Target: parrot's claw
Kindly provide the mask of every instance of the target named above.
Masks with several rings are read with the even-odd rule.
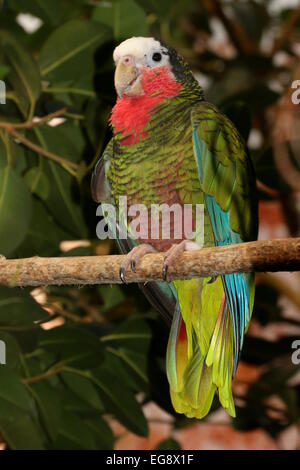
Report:
[[[119,273],[119,276],[122,282],[122,283],[127,284],[125,277],[125,273],[126,269],[125,267],[121,266]]]
[[[183,241],[177,244],[173,244],[169,250],[165,253],[165,258],[162,273],[163,280],[166,281],[168,276],[169,268],[180,255],[185,251],[190,251],[199,250],[200,248],[201,247],[194,242],[190,240],[183,240]]]
[[[136,270],[136,261],[133,259],[131,262],[131,269],[135,274]]]
[[[135,247],[127,254],[125,259],[120,268],[120,277],[121,281],[125,284],[127,284],[125,277],[126,272],[129,267],[130,267],[132,272],[135,273],[136,271],[136,267],[137,263],[144,255],[148,253],[152,253],[156,252],[155,248],[153,247],[149,244],[142,244],[140,245]]]
[[[168,266],[166,263],[163,267],[162,274],[163,280],[166,281],[167,281],[168,270]]]
[[[212,276],[210,280],[209,279],[208,284],[213,284],[216,280],[218,276]]]

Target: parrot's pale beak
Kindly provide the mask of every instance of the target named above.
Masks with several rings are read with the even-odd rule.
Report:
[[[121,60],[120,59],[116,67],[115,74],[115,88],[120,98],[125,94],[129,96],[137,96],[143,93],[141,80],[142,78],[141,72],[139,71],[135,65],[127,65]]]

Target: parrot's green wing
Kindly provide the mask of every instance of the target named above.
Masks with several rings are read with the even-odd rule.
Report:
[[[156,281],[138,285],[152,306],[161,313],[168,323],[171,323],[177,300],[176,291],[172,285],[162,281]],[[111,139],[97,163],[92,176],[91,185],[92,198],[97,202],[111,204],[116,208],[116,204],[113,199],[107,175],[113,154],[114,140]],[[109,227],[111,233],[116,241],[121,252],[125,254],[129,252],[133,247],[137,245],[137,241],[127,232],[127,238],[120,237],[119,225],[103,214]]]
[[[192,121],[194,152],[197,164],[201,188],[205,196],[205,204],[210,220],[216,246],[220,246],[252,240],[257,237],[257,203],[255,178],[251,162],[246,152],[243,141],[231,121],[222,114],[212,105],[203,101],[193,108],[191,117]],[[249,322],[252,310],[254,293],[254,284],[252,274],[237,273],[222,276],[223,283],[232,324],[234,341],[234,371],[237,366],[239,356],[243,343],[244,334]]]
[[[109,168],[110,162],[113,155],[113,148],[114,142],[111,138],[102,155],[99,159],[95,166],[92,176],[91,181],[91,193],[93,198],[95,202],[102,203],[111,203],[111,189],[106,175]]]
[[[184,281],[176,281],[176,286],[180,309],[176,309],[169,340],[167,358],[167,370],[172,401],[176,411],[190,417],[203,418],[209,412],[216,390],[223,408],[232,416],[236,416],[231,387],[232,377],[236,370],[245,332],[251,316],[254,296],[254,277],[252,273],[235,273],[219,277],[212,282],[207,279],[195,279]],[[191,113],[194,154],[198,170],[199,183],[204,195],[205,217],[211,223],[204,226],[208,232],[203,238],[211,239],[211,234],[216,246],[220,246],[255,239],[257,230],[257,213],[254,174],[243,143],[232,123],[209,103],[204,102],[196,104]]]

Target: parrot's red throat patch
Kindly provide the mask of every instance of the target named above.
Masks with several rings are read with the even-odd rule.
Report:
[[[118,98],[116,104],[113,108],[110,121],[115,133],[120,131],[124,138],[121,143],[124,145],[129,145],[137,143],[138,141],[148,136],[144,129],[156,107],[166,99],[178,95],[183,86],[175,81],[175,78],[166,66],[151,69],[143,68],[142,75],[142,86],[144,94],[140,96],[128,96],[125,94],[122,98]]]

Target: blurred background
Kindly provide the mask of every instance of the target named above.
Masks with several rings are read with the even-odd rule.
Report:
[[[300,235],[300,90],[300,61],[300,8],[298,0],[276,0],[163,0],[9,0],[0,2],[0,79],[7,89],[0,105],[0,253],[8,257],[91,255],[116,253],[114,242],[96,240],[96,206],[91,199],[89,185],[92,168],[112,134],[107,121],[115,100],[112,52],[117,43],[128,37],[152,35],[161,38],[184,56],[205,91],[205,96],[231,118],[247,142],[256,170],[259,193],[260,239]],[[257,274],[257,291],[254,312],[233,386],[238,418],[233,420],[215,403],[208,417],[199,423],[173,413],[165,373],[165,356],[168,328],[146,301],[136,286],[48,287],[33,289],[0,288],[0,339],[6,343],[6,365],[0,365],[0,447],[4,449],[299,449],[300,356],[292,343],[300,338],[300,273]],[[40,122],[41,118],[64,108],[63,114]],[[26,128],[6,124],[30,122]]]

